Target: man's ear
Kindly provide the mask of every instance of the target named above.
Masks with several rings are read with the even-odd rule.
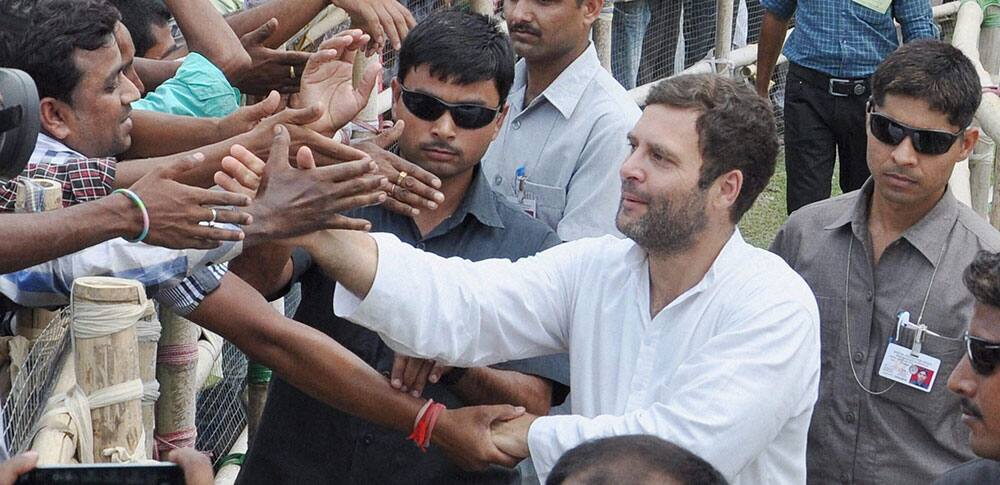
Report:
[[[494,130],[491,139],[491,141],[496,139],[503,125],[505,118],[509,111],[509,102],[505,102],[499,113],[497,117],[493,122]]]
[[[591,27],[593,24],[599,17],[604,4],[603,0],[583,0],[581,6],[584,10],[585,22]],[[570,0],[573,1],[581,1],[581,0]]]
[[[60,140],[64,140],[70,135],[72,131],[68,122],[74,115],[72,108],[66,102],[50,97],[45,97],[40,100],[40,123],[43,131],[53,137]]]
[[[981,131],[976,127],[969,127],[963,136],[960,140],[961,146],[961,154],[959,160],[967,159],[971,155],[974,148],[979,139]]]
[[[719,209],[731,214],[732,208],[736,202],[741,192],[743,183],[743,176],[742,171],[733,169],[719,176],[716,180],[713,185],[716,189],[711,202]]]

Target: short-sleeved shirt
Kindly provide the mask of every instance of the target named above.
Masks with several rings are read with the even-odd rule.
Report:
[[[408,483],[517,483],[517,471],[494,466],[483,472],[467,472],[450,462],[438,448],[431,446],[425,454],[406,438],[406,433],[386,428],[336,410],[310,397],[279,378],[272,380],[260,425],[239,478],[241,484],[311,483],[403,484]],[[544,224],[531,218],[490,190],[484,179],[477,173],[459,209],[423,238],[411,218],[373,207],[351,211],[347,215],[371,220],[373,231],[390,232],[402,239],[435,254],[477,260],[492,258],[517,259],[528,256],[559,243],[556,234]],[[293,258],[304,296],[294,319],[321,330],[388,377],[395,354],[374,332],[334,316],[332,305],[335,283],[317,267],[312,266],[305,252],[297,252]],[[510,362],[500,367],[547,378],[555,383],[553,393],[564,397],[569,380],[568,355],[560,355]],[[428,384],[423,395],[452,408],[464,406],[462,401],[443,384]]]
[[[885,0],[886,10],[880,11],[864,5],[856,0],[761,0],[762,6],[776,16],[787,19],[794,15],[795,28],[785,44],[784,53],[790,62],[837,77],[858,78],[870,76],[884,59],[900,45],[894,19],[899,21],[904,42],[922,38],[936,38],[939,30],[933,21],[932,9],[928,0]]]
[[[931,485],[961,485],[992,484],[1000,483],[1000,462],[987,459],[976,459],[950,470],[935,481]]]
[[[968,428],[960,422],[959,398],[946,388],[947,379],[963,355],[963,343],[927,336],[921,351],[942,361],[930,393],[879,376],[888,341],[896,333],[897,313],[908,310],[912,322],[922,321],[932,331],[951,338],[960,337],[971,317],[974,299],[963,284],[962,275],[979,250],[1000,250],[1000,234],[947,190],[937,205],[885,249],[877,265],[873,265],[872,243],[868,229],[868,211],[874,185],[870,178],[860,190],[807,206],[791,214],[770,248],[785,259],[809,284],[817,298],[821,320],[821,363],[820,392],[810,427],[807,462],[810,483],[928,483],[947,470],[974,457],[968,445]],[[912,346],[912,330],[900,333],[900,345]],[[870,395],[860,387],[856,379],[868,389],[882,394]]]
[[[143,98],[132,103],[132,108],[193,117],[225,117],[239,108],[241,93],[229,83],[224,73],[208,59],[196,52],[192,52],[187,55],[174,76],[163,83]]]
[[[514,83],[509,97],[510,109],[498,136],[491,144],[482,161],[482,169],[493,190],[511,198],[519,197],[519,186],[516,173],[523,165],[525,178],[524,190],[535,203],[536,216],[554,229],[563,241],[608,234],[621,237],[615,226],[615,217],[620,201],[619,169],[629,152],[627,134],[640,118],[641,111],[628,93],[600,64],[594,46],[590,46],[539,95],[524,106],[527,83],[527,67],[523,59],[516,64]]]

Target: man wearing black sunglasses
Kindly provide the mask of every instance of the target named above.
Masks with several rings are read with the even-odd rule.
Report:
[[[961,273],[979,250],[1000,250],[1000,234],[973,211],[956,200],[946,185],[956,163],[968,156],[980,135],[970,125],[981,98],[980,82],[971,63],[958,49],[940,41],[920,40],[904,45],[879,66],[872,78],[872,95],[867,108],[867,164],[873,176],[857,191],[807,206],[792,214],[771,247],[805,278],[816,294],[821,314],[823,370],[820,395],[812,420],[808,445],[809,482],[928,483],[946,470],[973,457],[957,417],[960,402],[943,385],[962,355],[958,340],[973,309],[973,298],[960,286]],[[898,323],[900,312],[909,312],[913,326]],[[925,368],[926,379],[910,377]],[[895,373],[891,365],[906,361]]]
[[[1000,434],[1000,381],[995,374],[1000,361],[1000,254],[984,251],[979,253],[965,271],[964,284],[975,299],[972,316],[964,340],[966,354],[955,368],[948,381],[948,389],[960,396],[962,420],[970,429],[970,442],[973,452],[982,458],[959,466],[951,470],[936,481],[935,485],[1000,483]]]
[[[399,76],[392,81],[394,117],[403,124],[401,134],[387,134],[389,139],[398,136],[399,155],[438,177],[445,197],[439,208],[406,217],[378,205],[345,213],[349,216],[369,220],[373,231],[388,233],[437,255],[477,260],[492,258],[520,259],[560,243],[554,231],[493,192],[479,169],[479,161],[502,124],[513,75],[514,56],[508,40],[495,21],[484,16],[456,11],[443,11],[425,18],[405,39],[398,58]],[[506,484],[518,481],[518,471],[495,466],[479,471],[461,470],[463,463],[434,445],[424,453],[399,431],[333,408],[296,388],[284,378],[273,379],[260,425],[238,482],[242,485],[279,483],[433,483]],[[392,351],[378,334],[335,316],[331,303],[335,283],[300,250],[291,258],[294,270],[273,279],[258,267],[257,274],[278,290],[293,278],[301,282],[303,299],[295,318],[324,332],[390,379],[393,387],[417,397],[423,395],[454,410],[474,404],[514,404],[543,415],[566,398],[570,367],[565,354],[509,362],[500,367],[441,368],[432,361],[405,357]],[[273,259],[287,263],[289,252],[271,254]],[[491,407],[492,414],[507,408]]]

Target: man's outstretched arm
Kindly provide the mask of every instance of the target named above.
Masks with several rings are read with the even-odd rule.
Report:
[[[334,308],[338,315],[377,332],[385,343],[401,354],[431,359],[449,365],[472,367],[566,351],[566,329],[572,309],[573,279],[569,274],[577,264],[574,260],[581,249],[578,245],[563,245],[515,263],[500,259],[472,262],[456,258],[446,259],[402,243],[392,235],[332,231],[315,233],[299,241],[312,255],[313,259],[331,278],[340,282],[334,296]]]
[[[397,391],[390,386],[388,380],[358,357],[321,332],[277,313],[260,294],[232,273],[225,275],[221,285],[187,318],[221,335],[232,342],[254,360],[266,364],[291,384],[311,396],[343,411],[406,433],[412,430],[415,418],[424,401]],[[444,411],[438,420],[432,436],[434,445],[440,446],[455,461],[466,468],[477,469],[492,463],[513,466],[518,460],[499,451],[492,443],[490,427],[494,421],[515,418],[525,411],[508,405],[493,406],[481,406]]]

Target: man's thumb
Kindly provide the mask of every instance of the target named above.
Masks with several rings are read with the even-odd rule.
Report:
[[[269,38],[277,27],[278,23],[277,18],[272,18],[259,27],[244,36],[244,44],[249,44],[258,45],[263,44],[265,40]]]
[[[383,149],[385,149],[397,140],[401,135],[405,126],[404,120],[398,120],[389,128],[380,133],[373,138],[373,142]]]

